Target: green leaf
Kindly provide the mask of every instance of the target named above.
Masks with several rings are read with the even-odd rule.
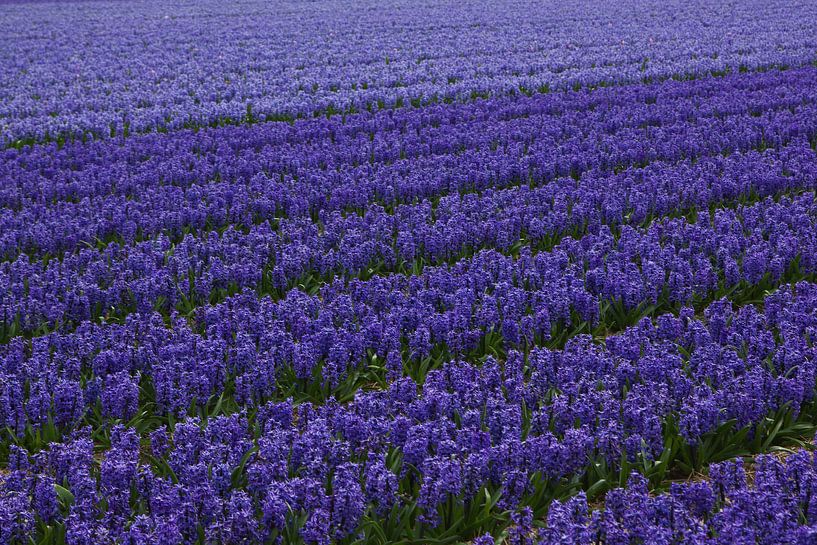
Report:
[[[54,486],[55,491],[59,499],[63,506],[68,507],[73,504],[75,499],[73,494],[67,489],[60,485],[55,483]]]
[[[589,487],[586,491],[586,496],[591,499],[597,496],[606,492],[609,488],[609,483],[605,479],[601,479]]]

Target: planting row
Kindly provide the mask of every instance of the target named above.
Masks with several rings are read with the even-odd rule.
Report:
[[[532,138],[528,127],[514,124],[535,122],[536,137],[552,138],[553,143],[588,132],[612,133],[621,128],[666,124],[703,117],[719,117],[748,112],[758,115],[771,108],[795,107],[810,99],[814,68],[805,68],[711,79],[628,85],[622,87],[520,97],[507,97],[462,104],[428,106],[421,109],[392,110],[313,120],[208,129],[75,144],[36,146],[32,148],[3,150],[2,166],[12,185],[3,188],[3,204],[19,208],[26,202],[70,201],[109,193],[138,198],[139,189],[156,183],[149,174],[156,173],[163,183],[187,188],[195,179],[212,180],[216,170],[200,170],[217,164],[219,171],[242,179],[241,170],[230,170],[230,158],[241,159],[249,154],[265,166],[284,156],[274,167],[292,174],[306,173],[322,164],[327,168],[343,169],[354,163],[388,163],[486,146],[493,141],[504,146],[512,141],[529,143]],[[100,167],[125,164],[138,175],[116,166],[116,177],[106,177]],[[207,158],[194,168],[192,176],[181,176],[180,166]],[[490,127],[496,134],[485,134]]]
[[[600,176],[657,161],[669,162],[785,145],[793,139],[815,140],[817,133],[817,95],[811,83],[817,75],[815,68],[724,79],[724,85],[713,88],[712,80],[645,86],[626,86],[615,94],[605,90],[517,99],[498,99],[455,108],[409,111],[396,114],[359,115],[343,120],[301,122],[293,127],[276,123],[141,137],[118,142],[71,145],[58,152],[52,146],[23,151],[8,150],[0,164],[0,174],[11,181],[0,190],[4,209],[0,214],[0,255],[11,260],[22,252],[38,258],[116,240],[128,243],[148,239],[162,232],[177,241],[188,233],[221,230],[232,224],[243,229],[279,218],[294,221],[304,218],[329,222],[334,212],[376,213],[424,200],[434,203],[445,196],[525,185],[540,186],[561,177]]]
[[[653,528],[664,536],[727,539],[743,520],[750,535],[811,535],[797,526],[813,523],[814,465],[806,454],[795,455],[784,465],[762,457],[753,483],[760,497],[783,502],[772,517],[751,518],[763,504],[754,503],[738,465],[712,466],[713,485],[692,484],[673,488],[670,495],[647,498],[645,482],[660,483],[670,474],[686,474],[723,460],[759,451],[812,430],[817,362],[813,341],[817,328],[817,284],[788,285],[766,297],[762,311],[752,305],[735,308],[726,300],[714,302],[697,319],[690,308],[644,321],[597,344],[584,334],[572,338],[562,351],[535,347],[527,355],[512,350],[501,363],[489,356],[481,366],[454,360],[429,373],[422,386],[409,378],[396,379],[385,390],[360,393],[349,404],[271,402],[230,415],[211,415],[153,428],[145,445],[134,427],[98,427],[93,438],[111,445],[98,457],[88,427],[37,452],[9,444],[9,473],[0,476],[0,515],[6,543],[63,533],[69,542],[191,543],[203,536],[219,542],[250,543],[281,538],[287,543],[378,542],[466,539],[530,524],[547,513],[546,542],[591,541],[598,535],[634,539]],[[144,391],[114,373],[101,390],[81,392],[80,361],[65,359],[61,371],[74,368],[74,380],[51,373],[57,418],[79,421],[78,407],[95,397],[95,403],[135,411],[149,403]],[[584,488],[592,497],[629,480],[628,490],[608,492],[603,512],[590,516],[581,497],[547,506]],[[95,365],[129,365],[120,351],[97,358]],[[53,403],[46,395],[38,409],[46,414]],[[16,363],[12,368],[33,368],[33,361]],[[212,371],[198,366],[199,375],[206,378]],[[629,477],[635,468],[644,476]]]
[[[198,307],[190,323],[173,312],[167,324],[159,314],[139,309],[121,324],[82,324],[74,332],[46,334],[27,341],[6,329],[11,343],[2,348],[3,375],[0,423],[16,434],[44,426],[70,427],[86,418],[130,419],[140,414],[182,416],[208,410],[215,404],[247,407],[289,395],[320,401],[332,395],[347,400],[360,388],[383,385],[404,375],[422,382],[427,373],[451,357],[474,361],[488,355],[502,356],[512,349],[528,352],[533,346],[561,346],[577,333],[592,332],[602,336],[637,322],[640,318],[692,304],[698,308],[724,295],[741,304],[756,301],[781,282],[811,278],[817,273],[817,205],[812,192],[793,200],[765,201],[751,206],[716,211],[692,224],[685,218],[657,221],[644,231],[625,227],[617,238],[606,229],[578,240],[566,239],[552,251],[533,254],[527,249],[515,257],[484,250],[451,266],[429,267],[416,276],[398,274],[351,281],[338,280],[323,286],[315,296],[294,289],[278,300],[247,291],[218,304]],[[57,399],[70,399],[68,412],[53,405]],[[91,312],[76,298],[69,310]],[[20,300],[31,301],[31,294],[19,293]]]
[[[370,212],[367,216],[333,214],[322,227],[305,218],[283,222],[280,232],[265,223],[251,228],[248,233],[231,228],[205,237],[188,236],[175,246],[166,237],[125,247],[114,243],[99,250],[87,249],[59,260],[31,262],[25,257],[0,264],[0,291],[2,298],[3,339],[74,325],[84,320],[119,319],[134,311],[146,313],[152,310],[187,312],[246,288],[280,297],[293,285],[311,291],[338,274],[348,279],[392,272],[419,273],[425,264],[457,259],[490,245],[512,255],[526,244],[547,251],[564,236],[599,232],[601,227],[648,223],[652,217],[685,211],[692,217],[726,201],[749,200],[790,191],[813,190],[817,174],[817,156],[805,141],[796,141],[778,151],[754,152],[683,163],[674,167],[658,165],[599,178],[587,176],[578,183],[569,177],[539,188],[523,187],[442,199],[435,208],[428,203],[398,208],[394,214]]]

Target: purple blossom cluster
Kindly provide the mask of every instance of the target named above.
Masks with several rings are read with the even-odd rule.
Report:
[[[807,64],[816,60],[813,22],[817,17],[813,4],[788,0],[742,2],[734,5],[702,0],[645,5],[642,1],[585,0],[571,3],[501,2],[485,5],[468,2],[338,2],[269,3],[256,0],[227,5],[210,0],[205,2],[65,3],[55,9],[47,3],[5,4],[0,33],[9,40],[0,53],[0,140],[5,144],[87,135],[96,137],[224,123],[272,119],[463,100],[471,98],[688,77]]]
[[[782,459],[769,455],[760,455],[750,467],[751,478],[742,460],[713,464],[710,468],[711,481],[673,484],[669,492],[656,496],[649,495],[645,479],[637,473],[632,474],[625,488],[608,492],[603,510],[592,511],[581,494],[565,502],[554,502],[547,518],[547,526],[538,532],[541,545],[651,542],[662,543],[716,544],[755,543],[802,545],[813,543],[817,535],[817,514],[814,500],[817,459],[813,453],[801,451]],[[537,531],[528,525],[531,535]]]
[[[573,3],[335,2],[43,2],[0,2],[0,115],[0,543],[9,545],[424,544],[524,545],[591,544],[803,545],[817,542],[817,459],[812,453],[817,421],[817,53],[814,5],[790,0],[738,3],[581,0]]]

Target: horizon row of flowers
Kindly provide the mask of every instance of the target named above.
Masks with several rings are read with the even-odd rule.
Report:
[[[470,100],[474,98],[601,86],[808,65],[817,59],[812,23],[817,15],[813,4],[784,0],[771,3],[754,1],[731,5],[699,0],[646,6],[640,1],[611,2],[595,0],[556,4],[525,1],[476,4],[449,1],[413,3],[391,0],[385,3],[307,2],[276,4],[255,0],[227,6],[212,0],[194,3],[63,3],[57,10],[45,3],[7,3],[0,31],[12,43],[0,52],[0,146],[114,136],[201,126],[311,117],[317,115]]]

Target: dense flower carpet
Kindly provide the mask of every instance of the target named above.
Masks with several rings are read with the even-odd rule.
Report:
[[[4,1],[0,11],[0,545],[426,544],[521,545],[809,545],[817,538],[817,205],[817,3],[804,1],[618,0],[460,2],[452,1]]]

